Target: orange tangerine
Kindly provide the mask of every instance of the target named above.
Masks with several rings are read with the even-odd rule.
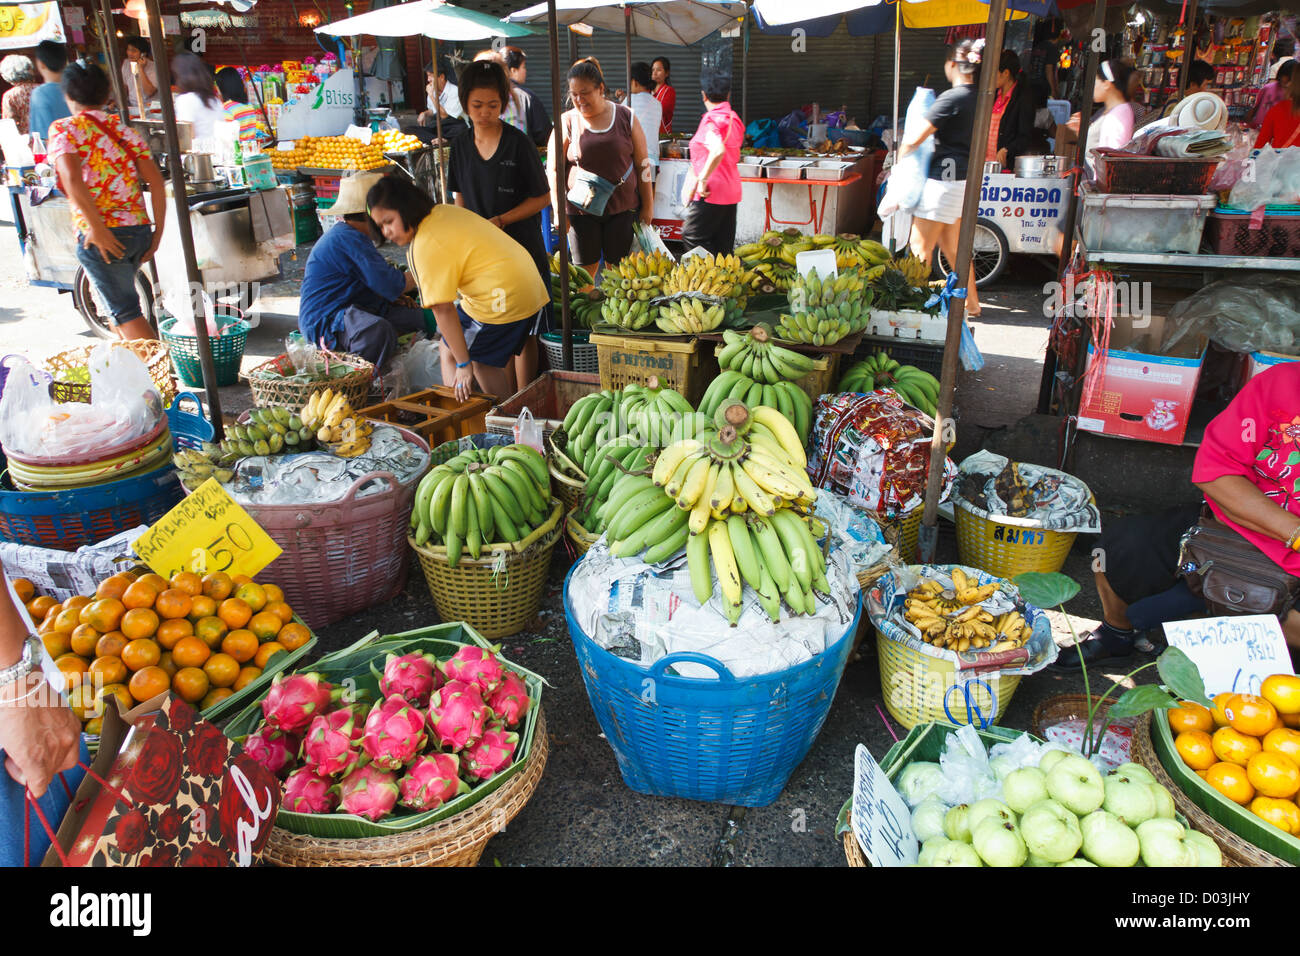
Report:
[[[276,642],[282,644],[286,650],[293,651],[301,647],[311,639],[311,633],[309,629],[301,624],[294,622],[284,625],[275,638]]]
[[[193,667],[197,668],[202,666],[211,654],[211,650],[205,642],[196,636],[181,638],[171,650],[173,660],[179,668]]]
[[[217,648],[229,630],[224,622],[218,617],[206,617],[195,624],[195,636],[204,641],[211,650]]]
[[[105,633],[118,629],[121,620],[127,610],[120,600],[110,598],[105,598],[82,607],[80,617],[81,623],[90,625],[100,632]]]
[[[1300,765],[1300,732],[1287,728],[1278,728],[1269,732],[1264,738],[1262,742],[1263,751],[1267,753],[1278,753],[1289,757]]]
[[[50,609],[58,604],[53,597],[42,595],[34,598],[27,602],[26,607],[30,615],[38,624],[42,622]]]
[[[263,610],[268,601],[266,590],[262,586],[250,581],[246,584],[240,585],[235,592],[235,597],[245,602],[251,609],[255,613]]]
[[[56,659],[64,654],[71,652],[71,645],[70,636],[56,631],[50,631],[41,636],[46,652],[52,659]]]
[[[1199,704],[1192,702],[1183,702],[1180,706],[1167,711],[1170,726],[1175,734],[1180,734],[1186,731],[1201,731],[1208,734],[1215,728],[1213,717],[1209,709]]]
[[[1265,796],[1258,796],[1249,803],[1249,811],[1265,821],[1292,835],[1300,835],[1300,809],[1293,801]]]
[[[71,653],[67,653],[57,658],[54,663],[63,674],[66,682],[66,686],[70,688],[78,686],[81,682],[89,667],[89,663],[84,657]]]
[[[281,600],[273,600],[268,602],[266,606],[260,614],[275,614],[283,625],[291,622],[293,618],[293,610],[288,604]]]
[[[250,620],[247,626],[258,638],[262,642],[270,640],[276,636],[281,628],[283,623],[278,615],[269,611],[262,611],[255,614]]]
[[[1204,770],[1196,770],[1195,772],[1202,780],[1207,779],[1208,771]]]
[[[151,608],[160,592],[160,590],[147,581],[139,580],[128,586],[120,599],[124,606],[129,609],[138,608]]]
[[[1216,727],[1223,727],[1228,726],[1229,722],[1223,710],[1224,705],[1234,694],[1230,691],[1214,695],[1213,700],[1214,706],[1211,711]]]
[[[274,655],[284,652],[285,648],[279,643],[275,641],[270,641],[260,646],[253,660],[254,664],[258,667],[264,670],[268,662]]]
[[[211,656],[202,667],[213,687],[229,687],[234,683],[238,676],[241,664],[231,656],[224,653],[216,653]]]
[[[192,598],[191,608],[187,618],[192,621],[197,621],[204,617],[215,616],[218,606],[216,601],[212,598],[205,595],[197,595]]]
[[[202,594],[218,602],[225,600],[233,593],[234,585],[229,575],[224,572],[213,572],[202,578]]]
[[[64,609],[73,608],[80,609],[93,602],[93,598],[87,596],[79,595],[68,598],[64,603]]]
[[[1234,802],[1245,806],[1254,798],[1255,792],[1244,768],[1234,763],[1220,762],[1207,769],[1206,782],[1223,795]]]
[[[153,636],[156,632],[160,623],[158,615],[151,608],[135,608],[126,612],[122,619],[120,630],[130,640]]]
[[[1262,745],[1258,739],[1240,732],[1230,727],[1222,727],[1215,732],[1212,738],[1212,744],[1215,755],[1222,761],[1236,764],[1244,768],[1251,757],[1262,750]]]
[[[252,608],[244,601],[237,597],[224,600],[218,607],[217,615],[231,630],[243,628],[248,624],[254,612]]]
[[[154,608],[160,617],[168,619],[177,619],[184,618],[190,613],[192,602],[192,596],[180,589],[172,588],[159,593]]]
[[[38,628],[38,633],[42,634],[51,633],[58,633],[54,626],[62,609],[61,605],[56,604],[50,609],[42,620]]]
[[[172,649],[180,639],[193,635],[195,626],[187,619],[169,619],[161,622],[155,635],[157,642],[165,649]]]
[[[282,602],[285,600],[283,590],[277,585],[268,583],[261,585],[266,594],[268,602]]]
[[[190,703],[197,703],[206,695],[210,687],[210,681],[205,672],[197,667],[190,666],[181,668],[172,679],[171,684],[172,690],[183,699]]]
[[[1275,707],[1263,697],[1249,694],[1236,694],[1224,704],[1224,712],[1232,728],[1248,736],[1262,737],[1277,726],[1277,712]]]
[[[1300,729],[1300,714],[1282,714],[1280,716],[1285,727],[1295,729]]]
[[[241,690],[261,676],[262,672],[261,668],[254,666],[245,666],[240,669],[239,674],[233,686],[234,691]]]
[[[80,624],[80,608],[64,606],[55,619],[53,629],[70,635]]]
[[[221,648],[222,652],[232,657],[241,664],[245,663],[254,657],[258,649],[259,643],[256,637],[251,631],[240,629],[228,633],[221,642]]]
[[[171,651],[166,650],[161,653],[159,661],[157,666],[166,672],[169,681],[175,674],[179,668],[172,659]]]
[[[200,711],[204,711],[219,702],[233,695],[234,691],[229,687],[212,687],[199,703],[199,707]]]
[[[1212,740],[1209,734],[1202,730],[1188,730],[1179,733],[1175,740],[1175,747],[1185,763],[1194,770],[1208,770],[1218,759],[1213,749]]]
[[[127,668],[134,672],[146,667],[157,665],[161,657],[161,647],[155,640],[144,638],[129,642],[121,653],[121,659]]]
[[[87,672],[92,677],[98,679],[101,686],[125,681],[128,676],[128,670],[120,657],[112,656],[96,657],[89,666]]]
[[[134,707],[136,702],[125,683],[115,683],[104,686],[97,696],[102,706],[107,707],[109,698],[115,698],[121,712],[125,713]]]
[[[137,580],[148,584],[157,592],[161,592],[171,586],[169,581],[165,578],[158,574],[150,572],[138,578]]]
[[[70,645],[73,652],[85,657],[92,657],[101,636],[99,632],[89,625],[82,624],[77,626],[69,636]]]
[[[242,574],[231,575],[230,578],[233,587],[237,588],[242,585],[252,583],[252,577]]]
[[[138,702],[146,701],[168,690],[171,685],[171,677],[161,666],[152,666],[140,669],[132,674],[128,683],[128,688],[133,698]]]
[[[101,636],[95,646],[95,656],[120,656],[128,641],[121,631],[113,631]]]
[[[36,595],[35,585],[29,579],[23,578],[15,578],[12,583],[20,602],[25,605],[34,599]]]
[[[1268,676],[1261,684],[1260,695],[1270,702],[1281,715],[1300,715],[1300,676],[1284,674]]]
[[[127,588],[134,582],[134,578],[126,574],[115,574],[100,582],[96,590],[96,597],[100,599],[115,599],[120,601]]]
[[[1300,766],[1289,757],[1282,754],[1260,752],[1251,757],[1246,769],[1248,779],[1259,795],[1284,799],[1292,797],[1300,790]]]
[[[101,704],[95,687],[89,683],[70,688],[67,693],[68,706],[80,721],[102,716]]]
[[[93,736],[99,736],[102,732],[103,719],[98,717],[87,720],[83,727],[83,732],[88,735]]]
[[[191,597],[203,593],[203,586],[201,577],[194,572],[182,571],[173,576],[171,580],[171,587],[182,591]]]

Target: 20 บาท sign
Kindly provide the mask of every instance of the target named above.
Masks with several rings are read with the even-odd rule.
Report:
[[[281,554],[282,550],[243,508],[234,501],[214,478],[210,478],[165,515],[133,544],[134,551],[153,571],[169,579],[178,572],[187,571],[204,574],[220,571],[254,577]]]

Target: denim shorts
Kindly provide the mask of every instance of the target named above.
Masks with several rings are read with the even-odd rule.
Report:
[[[148,225],[112,227],[111,232],[124,247],[121,258],[106,262],[99,248],[85,245],[85,236],[78,236],[77,259],[87,274],[95,293],[116,325],[143,317],[134,278],[141,265],[141,259],[152,241],[152,227]]]

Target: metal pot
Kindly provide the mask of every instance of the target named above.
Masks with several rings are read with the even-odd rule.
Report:
[[[196,180],[192,179],[188,181],[187,186],[189,193],[194,194],[199,194],[213,192],[229,188],[228,185],[223,179],[214,178],[207,180]]]
[[[1019,178],[1043,178],[1046,174],[1046,161],[1047,157],[1039,155],[1018,156],[1015,161],[1015,175]]]
[[[203,152],[189,152],[182,155],[182,162],[188,179],[192,182],[207,182],[216,179],[211,154]]]

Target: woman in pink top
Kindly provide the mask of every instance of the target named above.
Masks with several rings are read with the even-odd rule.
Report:
[[[1293,578],[1300,578],[1300,363],[1280,364],[1252,378],[1207,428],[1192,469],[1191,482],[1202,493],[1212,515]],[[1129,655],[1135,645],[1143,651],[1142,633],[1166,622],[1194,617],[1204,612],[1204,603],[1192,594],[1178,572],[1179,538],[1198,519],[1200,504],[1171,509],[1160,515],[1136,516],[1107,524],[1098,546],[1106,564],[1095,575],[1104,620],[1082,647],[1087,662]],[[1300,612],[1291,609],[1281,622],[1287,643],[1300,649]],[[1058,657],[1058,667],[1078,667],[1077,654],[1071,649]]]
[[[744,136],[744,124],[729,102],[731,81],[729,75],[716,73],[702,77],[702,94],[706,111],[690,144],[691,170],[683,180],[682,203],[687,208],[681,236],[688,250],[700,245],[713,254],[729,254],[734,246],[737,207],[741,198],[741,185],[738,169],[739,155]]]

